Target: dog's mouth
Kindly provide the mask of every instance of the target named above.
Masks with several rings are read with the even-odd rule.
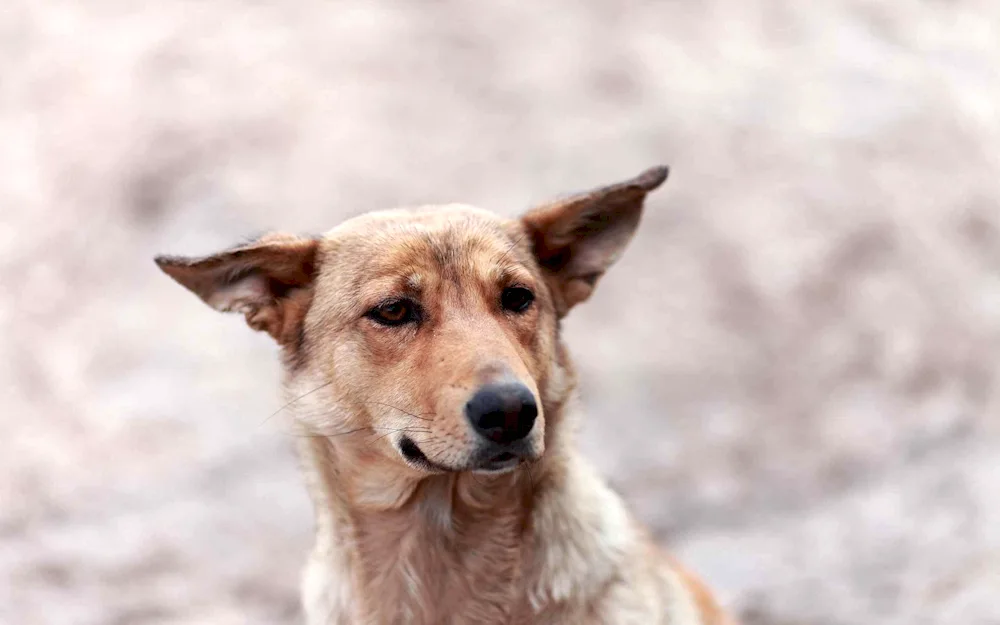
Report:
[[[400,440],[398,446],[401,454],[409,463],[427,471],[436,472],[454,472],[462,470],[470,470],[480,473],[501,473],[511,470],[521,463],[523,457],[511,451],[503,451],[489,456],[469,467],[462,469],[455,469],[442,466],[430,460],[413,440],[404,435]]]
[[[449,472],[451,469],[432,463],[411,438],[404,436],[400,439],[399,446],[399,450],[404,459],[422,469],[434,472]]]

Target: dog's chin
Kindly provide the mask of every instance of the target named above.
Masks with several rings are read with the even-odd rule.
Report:
[[[481,475],[498,475],[512,471],[525,461],[533,459],[535,455],[530,447],[513,450],[485,450],[477,454],[475,460],[463,466],[446,466],[429,459],[414,441],[408,437],[404,436],[399,439],[397,447],[400,454],[409,466],[431,473],[453,473],[469,471]]]
[[[471,469],[473,473],[484,475],[496,475],[506,473],[512,471],[524,461],[524,458],[509,452],[503,452],[475,466]]]

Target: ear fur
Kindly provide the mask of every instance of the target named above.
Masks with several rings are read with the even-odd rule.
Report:
[[[299,327],[312,296],[312,285],[317,263],[318,240],[274,232],[252,243],[201,258],[158,256],[155,261],[159,268],[215,309],[224,312],[239,312],[244,314],[250,328],[268,333],[281,344],[288,344],[298,336]]]
[[[571,308],[589,297],[599,279],[621,254],[637,228],[646,195],[664,182],[668,175],[668,167],[653,167],[630,180],[592,190],[535,208],[524,215],[520,221],[533,242],[534,255],[547,276],[560,315],[565,315]]]

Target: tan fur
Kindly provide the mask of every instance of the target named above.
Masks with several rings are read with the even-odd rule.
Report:
[[[316,543],[303,577],[302,598],[309,625],[414,623],[497,624],[534,623],[718,625],[729,623],[701,582],[663,556],[573,445],[575,377],[559,336],[559,319],[588,296],[636,230],[646,194],[666,179],[662,167],[622,183],[542,206],[514,222],[469,206],[455,205],[378,212],[355,218],[314,239],[277,235],[203,259],[159,258],[160,267],[217,309],[244,312],[251,327],[269,332],[284,349],[288,408],[301,435],[300,458],[316,511]],[[464,415],[464,406],[477,388],[497,380],[516,380],[529,389],[541,408],[533,429],[516,450],[517,465],[495,470]],[[411,321],[388,328],[371,312],[404,297],[418,313]],[[501,305],[504,288],[529,288],[535,301],[517,313]],[[421,454],[408,457],[403,450],[406,438]]]

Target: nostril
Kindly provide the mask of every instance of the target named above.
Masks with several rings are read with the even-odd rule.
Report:
[[[537,416],[537,406],[533,397],[532,397],[523,403],[520,409],[520,418],[523,420],[533,421]]]
[[[474,428],[485,437],[497,443],[506,444],[526,437],[530,432],[537,417],[538,409],[534,396],[527,387],[520,383],[490,384],[480,389],[466,404],[466,413]]]
[[[519,413],[518,419],[519,435],[517,438],[523,438],[529,434],[537,417],[538,411],[533,396],[529,401],[523,404]]]

